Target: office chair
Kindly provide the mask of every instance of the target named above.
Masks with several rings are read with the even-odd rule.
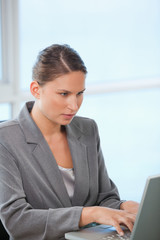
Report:
[[[2,222],[0,220],[0,240],[9,240],[9,236],[4,227],[3,226]]]
[[[0,219],[0,240],[9,240],[9,236],[4,227]],[[0,123],[3,122],[5,121],[0,121]]]

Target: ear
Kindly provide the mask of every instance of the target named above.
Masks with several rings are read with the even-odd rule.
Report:
[[[31,93],[35,98],[39,99],[40,97],[40,87],[37,81],[32,81],[30,85],[30,89]]]

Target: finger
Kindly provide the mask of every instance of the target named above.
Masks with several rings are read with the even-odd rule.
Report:
[[[134,223],[136,219],[136,214],[132,214],[132,222]]]
[[[134,224],[136,217],[136,215],[134,214],[129,214],[128,217]]]
[[[124,224],[126,225],[126,226],[132,233],[133,227],[133,223],[132,222],[128,222]]]
[[[134,214],[125,214],[124,216],[123,214],[124,220],[124,222],[126,218],[127,219],[129,223],[130,220],[133,224],[134,223],[136,219],[136,215]]]
[[[122,235],[123,237],[124,233],[122,229],[118,223],[116,223],[112,226],[114,226],[117,232],[121,237]]]
[[[126,219],[127,218],[122,218],[120,222],[118,223],[125,225],[132,233],[133,227],[133,222],[130,218]]]

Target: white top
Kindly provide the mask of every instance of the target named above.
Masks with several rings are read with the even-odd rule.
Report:
[[[74,169],[72,168],[64,168],[60,166],[58,166],[63,178],[64,183],[66,187],[68,194],[71,200],[74,194],[74,188],[75,180]]]

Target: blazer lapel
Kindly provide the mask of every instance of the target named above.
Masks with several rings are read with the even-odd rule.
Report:
[[[41,166],[41,171],[43,171],[43,174],[47,183],[56,195],[62,205],[62,207],[69,207],[71,206],[71,202],[65,186],[63,180],[62,176],[55,159],[45,139],[42,142],[37,145],[33,152],[34,157],[38,160]]]
[[[60,171],[58,167],[55,159],[46,141],[41,132],[35,123],[32,119],[29,112],[30,112],[32,108],[34,103],[32,102],[28,102],[21,111],[18,117],[19,122],[27,143],[33,146],[34,143],[35,147],[31,148],[34,149],[32,153],[37,162],[39,167],[39,171],[42,173],[44,178],[45,178],[46,184],[50,185],[50,189],[51,187],[62,205],[62,207],[70,207],[71,205],[70,199],[63,181]]]
[[[80,141],[81,137],[81,135],[77,136],[75,130],[74,132],[72,131],[70,126],[66,126],[67,131],[68,141],[71,153],[74,168],[75,178],[75,186],[74,195],[72,199],[72,205],[75,206],[82,206],[84,205],[88,195],[89,191],[89,172],[87,158],[87,146]]]

